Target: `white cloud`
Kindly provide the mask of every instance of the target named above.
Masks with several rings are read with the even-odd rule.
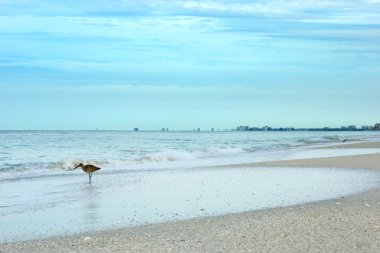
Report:
[[[179,7],[191,11],[211,12],[242,15],[255,15],[291,18],[295,20],[303,19],[307,19],[311,22],[318,22],[323,23],[327,19],[328,23],[376,24],[380,23],[380,0],[364,0],[360,1],[348,0],[299,0],[275,0],[248,2],[234,1],[214,1],[210,0],[202,1],[196,1],[178,1],[174,3]]]
[[[308,23],[319,23],[340,24],[369,24],[373,25],[376,24],[380,24],[380,15],[373,13],[340,13],[342,14],[338,14],[322,19],[308,19],[298,20],[296,21],[300,21]]]
[[[273,0],[268,1],[261,1],[253,3],[244,3],[237,1],[232,2],[230,1],[189,1],[177,2],[181,7],[188,9],[200,10],[209,11],[215,11],[236,13],[243,14],[290,14],[306,10],[315,9],[319,9],[338,8],[340,7],[345,8],[357,6],[357,4],[351,1],[329,1],[327,0],[323,1],[306,0],[302,1],[296,0],[285,1]]]

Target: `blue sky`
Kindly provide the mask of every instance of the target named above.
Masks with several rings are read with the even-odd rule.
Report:
[[[125,1],[108,0],[56,1],[0,0],[0,129],[130,129],[137,126],[143,129],[160,129],[165,126],[173,129],[214,128],[231,128],[243,124],[253,126],[282,126],[309,127],[338,126],[350,124],[372,125],[380,120],[380,0],[327,0],[313,1],[309,0],[227,1],[179,1]]]

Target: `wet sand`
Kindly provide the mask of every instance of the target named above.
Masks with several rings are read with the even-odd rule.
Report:
[[[246,167],[258,166],[271,167],[308,167],[331,168],[348,168],[355,169],[380,170],[380,152],[375,154],[353,155],[346,156],[328,157],[321,158],[282,160],[262,162],[241,164],[241,166]],[[380,149],[380,142],[362,142],[360,143],[353,143],[327,146],[322,148],[316,148],[319,149]]]
[[[330,148],[328,149],[343,148],[380,148],[380,142],[361,142],[357,143],[345,143],[338,145],[333,145],[324,147],[320,147],[319,149]]]
[[[345,156],[333,157],[321,158],[303,159],[289,160],[273,161],[254,163],[241,164],[242,167],[262,166],[273,167],[308,167],[331,168],[346,168],[357,169],[380,170],[380,154],[369,154],[367,155],[359,155]]]
[[[242,213],[149,225],[130,228],[51,238],[41,240],[4,244],[0,244],[0,252],[380,252],[380,188],[372,191],[320,202]],[[320,158],[280,161],[239,165],[240,166],[284,166],[368,169],[380,171],[380,154],[364,155]],[[360,142],[360,148],[370,148]]]

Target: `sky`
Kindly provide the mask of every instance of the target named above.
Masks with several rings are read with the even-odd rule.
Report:
[[[0,0],[0,129],[110,129],[129,130],[136,126],[142,129],[187,129],[234,128],[238,125],[284,127],[339,127],[345,125],[373,125],[380,120],[380,0],[287,0],[247,1],[205,0],[201,1],[167,0],[149,1],[107,0]]]

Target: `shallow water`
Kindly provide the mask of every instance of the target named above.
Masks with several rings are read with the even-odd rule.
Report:
[[[68,170],[76,166],[79,162],[95,164],[110,171],[149,170],[176,168],[187,168],[202,166],[259,161],[266,156],[277,159],[314,145],[320,145],[341,143],[345,139],[351,141],[359,141],[374,138],[380,138],[380,133],[367,131],[368,132],[141,132],[119,131],[0,131],[0,182],[11,180],[20,180],[37,177],[58,177],[66,175]]]
[[[38,238],[72,233],[130,226],[211,215],[216,215],[290,205],[339,197],[379,187],[380,183],[380,174],[372,171],[335,169],[287,168],[220,168],[208,169],[202,168],[144,172],[138,171],[118,174],[97,172],[93,178],[93,185],[88,185],[86,174],[74,174],[63,177],[59,180],[48,178],[35,179],[26,181],[21,185],[17,182],[2,183],[0,187],[0,196],[2,203],[0,210],[0,237],[2,242]]]
[[[288,205],[333,198],[378,187],[378,173],[367,171],[313,169],[278,169],[222,168],[218,165],[275,160],[372,153],[380,151],[376,149],[309,149],[314,146],[339,143],[344,139],[355,141],[379,139],[380,134],[372,132],[152,132],[103,131],[0,131],[0,242],[22,240],[83,231],[129,226],[209,215],[214,215]],[[80,162],[91,163],[103,167],[93,175],[93,185],[88,185],[88,176],[80,170],[69,170]]]

